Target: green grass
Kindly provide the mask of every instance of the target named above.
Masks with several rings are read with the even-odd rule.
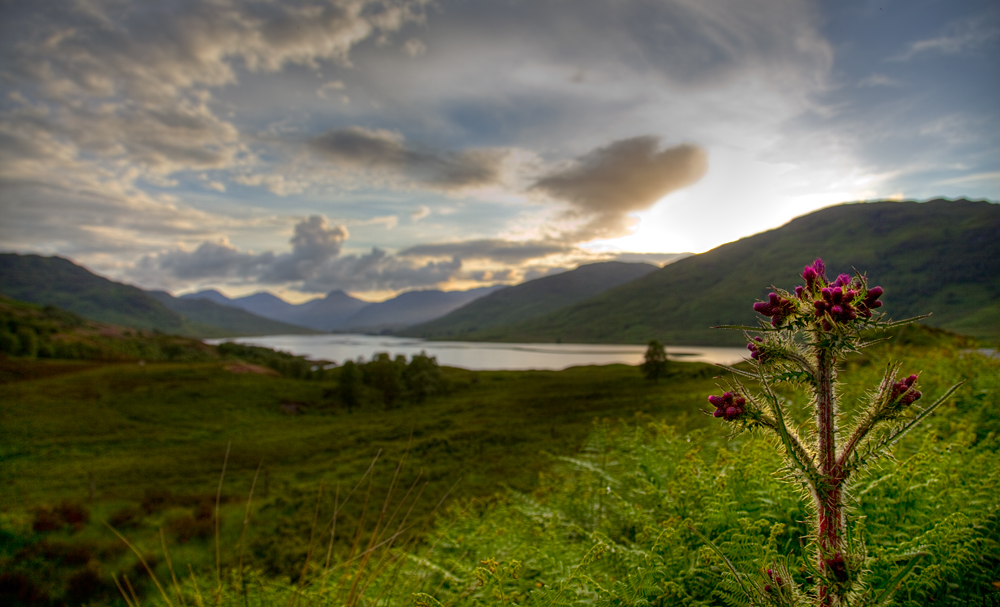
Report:
[[[351,415],[330,395],[336,381],[307,381],[272,375],[232,373],[228,361],[148,364],[0,359],[0,571],[28,572],[52,598],[69,597],[73,579],[91,571],[103,585],[91,595],[91,604],[123,604],[109,579],[127,575],[146,605],[155,592],[136,559],[101,522],[110,519],[151,560],[160,580],[169,580],[158,534],[161,528],[175,566],[182,572],[191,563],[202,585],[214,586],[214,525],[211,517],[225,453],[230,450],[222,492],[221,546],[224,569],[235,566],[245,503],[259,464],[249,530],[243,547],[252,577],[287,599],[310,550],[314,516],[321,536],[335,503],[364,481],[338,516],[334,562],[351,553],[357,528],[363,550],[386,496],[390,511],[403,505],[394,525],[413,507],[391,569],[370,568],[373,593],[389,587],[391,571],[412,575],[413,589],[457,597],[475,585],[474,569],[483,558],[524,559],[539,580],[554,583],[592,548],[598,530],[606,545],[623,550],[644,535],[643,524],[673,520],[659,511],[683,496],[689,517],[713,502],[720,475],[739,453],[764,453],[768,445],[725,444],[725,430],[702,412],[707,394],[716,392],[712,366],[674,363],[670,376],[656,384],[643,380],[638,368],[619,365],[574,368],[559,372],[475,372],[445,368],[449,391],[387,411],[373,399]],[[896,343],[849,361],[843,378],[847,408],[892,357],[905,359],[904,371],[923,370],[921,389],[930,396],[957,378],[970,380],[951,405],[944,407],[924,432],[900,445],[900,461],[884,467],[896,480],[876,492],[889,506],[866,510],[874,525],[896,530],[892,508],[904,508],[912,538],[931,532],[935,507],[954,507],[940,490],[975,487],[995,447],[1000,418],[995,411],[999,363],[963,353],[962,341],[917,327],[897,337]],[[81,530],[32,531],[41,507],[55,508],[67,501],[91,512]],[[608,520],[594,519],[587,505],[604,489],[603,470],[635,489]],[[749,512],[794,526],[803,515],[793,495],[757,502]],[[594,449],[601,436],[666,424],[678,429],[646,446],[629,439],[615,447]],[[916,499],[906,484],[906,466],[914,465],[939,488]],[[783,491],[765,464],[746,470],[746,483],[766,483],[767,491]],[[693,466],[707,474],[689,486],[661,475]],[[738,515],[719,515],[719,534],[740,524]],[[444,586],[435,566],[453,571],[459,581]],[[594,580],[624,575],[595,564]],[[293,416],[282,412],[282,403],[297,403],[302,412]],[[751,494],[730,486],[730,500],[750,499]],[[82,564],[64,556],[74,548],[84,555]],[[683,543],[678,558],[700,553]],[[920,592],[938,592],[930,576]],[[404,552],[427,560],[401,563]],[[445,495],[448,514],[434,513]],[[393,476],[398,461],[406,459],[396,481]],[[684,466],[660,459],[684,458]],[[365,474],[380,453],[372,475]]]
[[[530,492],[557,456],[577,453],[597,418],[631,419],[639,410],[692,427],[708,421],[698,412],[714,371],[705,364],[675,365],[673,375],[657,384],[645,381],[635,366],[578,367],[560,372],[474,372],[445,368],[449,392],[389,411],[372,402],[350,414],[324,394],[334,383],[228,372],[228,362],[199,363],[93,364],[7,359],[5,381],[0,387],[0,513],[0,527],[13,535],[0,544],[0,560],[14,558],[24,541],[31,545],[57,537],[68,543],[93,542],[106,551],[118,541],[100,524],[131,505],[148,504],[127,533],[145,552],[158,553],[157,529],[163,527],[169,542],[176,546],[182,529],[195,527],[199,505],[212,504],[227,447],[231,445],[223,492],[223,543],[229,555],[237,540],[242,507],[259,464],[264,465],[256,490],[256,514],[251,532],[257,563],[275,575],[286,576],[302,565],[317,487],[326,486],[323,516],[329,516],[337,487],[344,494],[359,481],[379,453],[372,488],[361,488],[379,501],[388,493],[397,460],[407,459],[398,485],[421,487],[410,519],[415,532],[427,524],[441,499],[450,492],[450,500],[488,497],[507,488]],[[38,506],[54,507],[67,500],[91,510],[92,520],[81,532],[32,533]],[[174,560],[210,567],[214,553],[210,539],[195,539],[179,547]],[[92,560],[105,578],[134,565],[134,557],[114,553],[113,558]],[[358,496],[341,512],[342,530],[355,529],[364,502]],[[63,575],[49,585],[58,590],[79,567],[55,566]],[[347,530],[337,538],[337,552],[348,550],[353,536]],[[294,416],[282,412],[281,403],[297,403],[303,412]],[[94,482],[94,501],[90,501],[90,481]]]
[[[696,423],[701,394],[710,386],[711,368],[701,365],[685,366],[683,373],[656,385],[644,381],[636,368],[627,366],[583,367],[560,372],[469,372],[448,368],[451,393],[387,412],[373,404],[350,415],[322,395],[329,384],[253,374],[232,374],[224,363],[188,364],[121,364],[69,366],[41,361],[31,364],[41,376],[50,365],[62,375],[11,382],[0,387],[4,436],[2,451],[7,486],[0,507],[24,507],[46,500],[86,497],[87,472],[95,474],[98,498],[136,498],[151,484],[163,484],[180,493],[212,485],[228,443],[232,443],[230,473],[236,484],[244,483],[262,458],[275,478],[314,483],[321,480],[347,482],[364,469],[381,448],[389,458],[399,458],[406,449],[421,456],[413,462],[434,477],[463,482],[465,494],[493,491],[497,478],[514,487],[531,488],[535,474],[547,464],[534,445],[556,452],[572,451],[583,441],[594,417],[631,417],[637,410]],[[282,414],[281,403],[303,403],[304,414]]]

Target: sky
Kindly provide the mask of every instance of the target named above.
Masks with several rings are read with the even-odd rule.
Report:
[[[599,260],[663,262],[775,227],[825,206],[863,199],[1000,198],[1000,4],[993,0],[77,0],[0,0],[0,250],[65,256],[98,273],[139,286],[183,293],[213,287],[233,297],[266,290],[296,302],[339,289],[371,301],[416,288],[452,290],[519,282]]]

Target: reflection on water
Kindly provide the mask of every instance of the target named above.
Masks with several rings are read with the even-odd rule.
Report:
[[[475,370],[560,370],[571,366],[615,364],[637,365],[642,362],[646,347],[638,345],[489,343],[485,342],[442,342],[400,337],[347,334],[327,334],[323,335],[287,335],[209,340],[209,344],[231,341],[283,350],[314,359],[342,363],[346,360],[369,359],[377,352],[388,352],[394,357],[400,354],[409,357],[422,351],[437,358],[438,364]],[[675,360],[724,364],[733,364],[744,359],[749,354],[744,348],[732,348],[689,346],[667,346],[668,357]]]

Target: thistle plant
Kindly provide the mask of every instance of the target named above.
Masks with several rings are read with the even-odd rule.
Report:
[[[733,435],[747,430],[774,434],[778,438],[788,478],[805,490],[815,512],[810,534],[816,558],[808,564],[804,584],[797,583],[783,562],[775,562],[757,574],[740,573],[716,548],[734,574],[738,592],[754,605],[818,605],[825,607],[881,604],[889,599],[894,589],[919,561],[918,555],[903,567],[887,588],[875,589],[865,584],[866,553],[862,539],[857,536],[846,502],[852,480],[879,458],[889,455],[893,444],[941,405],[961,384],[950,387],[938,400],[923,408],[918,373],[901,376],[899,364],[888,365],[881,383],[869,392],[849,425],[839,406],[837,371],[846,357],[878,342],[865,339],[872,332],[912,322],[924,317],[892,322],[878,312],[884,290],[878,286],[869,287],[866,276],[842,274],[830,282],[820,258],[802,270],[803,284],[791,292],[775,288],[766,301],[756,303],[753,310],[770,319],[755,327],[725,327],[741,329],[749,341],[751,371],[725,367],[734,374],[722,395],[707,398],[715,408],[713,415],[733,427]],[[787,402],[775,392],[779,384],[789,384],[808,393],[810,397],[809,414],[812,420],[801,432],[791,425]],[[756,380],[757,389],[750,389],[742,380]]]

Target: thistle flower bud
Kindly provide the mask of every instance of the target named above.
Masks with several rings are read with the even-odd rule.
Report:
[[[866,318],[871,318],[872,314],[871,310],[881,307],[884,304],[879,299],[884,292],[883,288],[879,286],[875,286],[868,290],[863,301],[858,304],[858,312]]]
[[[820,292],[821,298],[813,302],[817,318],[821,319],[824,330],[832,329],[830,322],[846,322],[854,320],[859,316],[852,302],[857,295],[857,291],[850,289],[845,289],[841,286],[823,288]],[[844,274],[840,278],[848,276]]]
[[[760,337],[754,337],[752,341],[747,344],[747,348],[751,353],[751,358],[759,361],[760,362],[764,362],[769,356],[761,350],[760,344],[763,344],[763,339]]]
[[[777,328],[783,320],[794,312],[795,308],[795,304],[791,301],[780,296],[776,292],[769,293],[769,302],[758,302],[753,305],[753,309],[762,315],[771,317],[771,325]]]
[[[910,376],[900,381],[893,384],[890,394],[890,401],[894,401],[898,399],[901,406],[908,406],[923,396],[921,392],[913,389],[912,388],[918,376],[912,373]]]
[[[709,396],[708,401],[717,408],[713,415],[715,417],[721,417],[726,421],[733,421],[745,414],[745,399],[737,393],[733,392],[726,392],[721,396]]]
[[[817,285],[821,285],[826,282],[825,273],[825,265],[821,259],[817,258],[811,265],[805,266],[802,275],[803,278],[806,282],[806,288],[815,293]]]

